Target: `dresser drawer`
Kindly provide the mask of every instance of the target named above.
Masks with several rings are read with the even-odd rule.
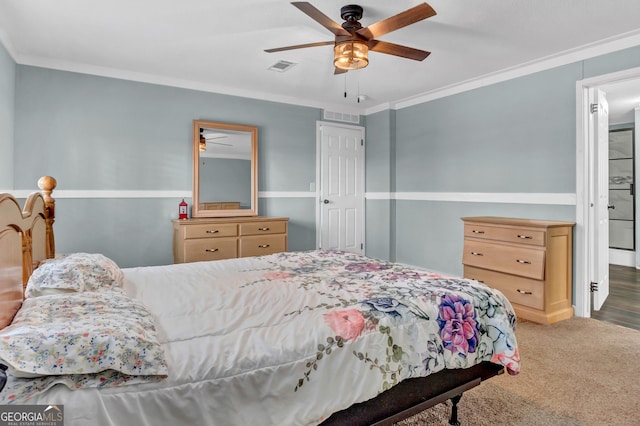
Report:
[[[210,260],[215,260],[269,254],[287,251],[288,227],[288,219],[280,217],[257,217],[200,218],[181,220],[173,219],[173,253],[174,263],[179,263]]]
[[[196,239],[186,240],[184,243],[184,262],[190,262],[225,259],[238,257],[237,238],[210,238],[206,239],[202,238],[200,239]]]
[[[545,251],[541,249],[536,249],[532,247],[520,247],[516,246],[469,239],[464,239],[463,264],[480,268],[493,270],[540,280],[544,279]]]
[[[536,309],[544,310],[544,282],[517,276],[507,275],[497,272],[468,266],[464,266],[464,277],[480,281],[493,288],[500,290],[507,298],[510,302],[530,307]]]
[[[239,244],[240,248],[240,257],[257,256],[264,255],[286,251],[286,235],[265,235],[263,236],[248,236],[240,238]]]
[[[518,317],[540,323],[550,324],[573,316],[572,297],[572,275],[573,229],[576,223],[559,221],[487,216],[464,217],[464,239],[463,260],[465,277],[476,279],[501,291],[511,302]]]
[[[286,221],[265,221],[263,222],[257,222],[239,223],[239,229],[240,227],[239,233],[241,236],[248,235],[279,234],[282,234],[286,232],[287,225]]]
[[[218,224],[211,223],[207,224],[198,224],[183,226],[184,238],[188,239],[228,237],[237,236],[238,232],[237,224]]]
[[[515,243],[540,246],[544,246],[545,242],[545,231],[538,230],[520,229],[504,227],[488,226],[481,224],[469,223],[465,223],[464,228],[464,236],[497,241],[511,242]]]

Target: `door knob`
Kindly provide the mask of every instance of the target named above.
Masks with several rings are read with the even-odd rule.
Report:
[[[615,209],[615,205],[608,205],[608,207],[607,205],[608,209]]]
[[[323,202],[325,204],[329,204],[329,200],[328,199],[324,199]]]

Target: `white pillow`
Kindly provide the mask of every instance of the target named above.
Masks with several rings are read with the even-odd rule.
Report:
[[[167,368],[163,351],[157,339],[157,334],[153,317],[142,303],[119,292],[86,292],[80,293],[61,294],[26,299],[10,325],[0,331],[0,361],[10,367],[10,372],[17,377],[34,377],[54,375],[89,374],[112,370],[129,375],[167,375]]]
[[[101,291],[122,287],[124,274],[114,261],[101,254],[81,253],[75,253],[51,259],[45,260],[33,272],[28,281],[25,293],[26,298],[53,294],[88,291]]]

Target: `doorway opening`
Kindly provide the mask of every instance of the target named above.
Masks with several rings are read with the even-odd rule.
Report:
[[[606,251],[598,246],[598,228],[594,219],[599,199],[596,184],[596,178],[598,174],[598,163],[595,151],[598,147],[596,139],[591,107],[592,99],[589,95],[598,90],[606,92],[624,84],[637,83],[640,88],[640,68],[632,69],[578,81],[576,85],[577,107],[576,183],[576,224],[575,273],[575,287],[574,294],[576,316],[587,317],[591,316],[592,289],[598,286],[598,279],[594,274],[595,265],[609,262],[608,240],[600,244],[607,244]],[[640,114],[636,107],[634,119],[635,126],[638,126]],[[636,213],[640,210],[634,206],[634,219],[637,223]],[[634,246],[638,246],[638,236],[634,236]],[[640,89],[638,95],[635,106],[640,103]],[[608,202],[609,195],[608,190],[605,198]],[[637,253],[635,265],[639,265]],[[606,256],[603,262],[602,256]]]

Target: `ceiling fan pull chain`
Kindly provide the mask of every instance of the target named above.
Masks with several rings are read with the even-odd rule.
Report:
[[[344,77],[344,97],[347,98],[347,75],[345,72]]]

